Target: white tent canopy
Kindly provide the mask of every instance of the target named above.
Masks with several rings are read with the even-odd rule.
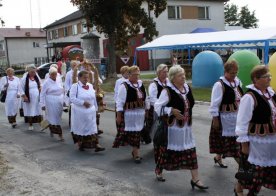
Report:
[[[137,51],[150,50],[162,50],[185,49],[210,48],[263,48],[265,52],[265,62],[267,65],[268,59],[268,52],[270,47],[276,46],[276,26],[271,28],[267,28],[247,29],[240,30],[224,31],[204,33],[183,34],[165,35],[158,38],[148,43],[141,46],[136,49]]]

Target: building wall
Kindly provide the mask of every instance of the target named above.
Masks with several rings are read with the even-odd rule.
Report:
[[[224,30],[224,2],[199,1],[173,0],[167,0],[167,9],[157,18],[153,18],[156,23],[156,27],[159,33],[159,37],[163,35],[174,34],[180,34],[189,33],[197,28],[212,28],[220,31]],[[150,67],[153,68],[160,63],[164,63],[170,61],[172,51],[159,50],[157,51],[149,52],[149,59],[155,59],[150,61],[151,63]],[[186,19],[190,16],[185,15],[185,8],[183,11],[183,7],[190,8],[187,10],[192,10],[192,8],[201,7],[209,7],[209,19]],[[181,14],[180,19],[168,19],[168,6],[181,6]],[[147,3],[143,3],[143,8],[147,11]],[[154,12],[150,12],[151,16],[154,17]],[[185,19],[182,17],[186,17]],[[192,18],[194,17],[189,17]]]
[[[7,41],[10,65],[25,63],[34,63],[34,58],[37,57],[46,57],[47,55],[46,49],[44,46],[45,42],[46,44],[46,39],[44,38],[8,38]],[[39,47],[34,47],[33,42],[34,44],[34,42],[39,44]]]
[[[82,37],[88,32],[84,31],[83,26],[85,26],[86,22],[87,21],[83,18],[77,20],[68,22],[61,25],[60,25],[47,29],[47,35],[48,43],[68,42],[82,42],[81,36]],[[94,29],[92,29],[93,33],[101,37],[100,40],[100,57],[103,57],[103,39],[105,39],[104,35],[100,34]],[[53,34],[53,39],[50,39],[50,32],[56,31],[56,29],[58,33],[58,37],[55,39]],[[74,33],[73,26],[76,25],[76,29],[77,31],[75,35]],[[64,34],[64,28],[67,28],[67,35]],[[54,49],[51,49],[51,50],[50,54],[53,55],[54,53]]]

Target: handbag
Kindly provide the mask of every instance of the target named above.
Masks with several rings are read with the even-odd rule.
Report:
[[[253,177],[254,173],[252,166],[250,163],[245,163],[248,161],[245,158],[246,156],[242,154],[240,157],[240,162],[238,171],[235,175],[235,177],[237,180],[249,182],[249,183],[253,181]]]
[[[7,82],[4,86],[4,88],[1,92],[0,97],[0,102],[5,103],[6,98],[7,94],[8,84],[9,86],[8,79],[6,76]]]
[[[45,114],[42,121],[40,122],[41,130],[42,131],[43,131],[49,127],[49,125],[50,125],[48,120],[46,120],[45,115],[46,117],[46,112],[45,110]]]
[[[167,144],[168,131],[168,127],[167,124],[164,119],[164,107],[162,107],[161,110],[160,116],[158,118],[157,123],[155,129],[155,133],[153,139],[154,146],[157,147],[162,146]]]

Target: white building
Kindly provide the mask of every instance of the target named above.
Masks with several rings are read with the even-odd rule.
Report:
[[[211,28],[217,31],[224,30],[225,25],[224,22],[224,3],[229,0],[168,0],[166,10],[157,18],[154,17],[154,13],[150,12],[149,14],[156,23],[156,27],[159,32],[159,36],[170,34],[190,33],[192,31],[197,28]],[[81,45],[81,37],[85,35],[85,34],[92,29],[87,28],[85,18],[80,10],[73,13],[63,18],[58,20],[44,28],[47,33],[47,43],[49,56],[51,56],[66,46],[76,44]],[[148,55],[150,59],[155,59],[149,62],[153,66],[145,65],[141,66],[145,69],[152,69],[154,65],[161,63],[170,62],[172,53],[169,51],[158,51]],[[104,57],[106,49],[106,44],[103,45],[104,35],[100,35],[100,57]],[[141,5],[147,12],[148,6],[146,2]],[[179,51],[173,53],[178,55]],[[130,55],[134,54],[133,49]],[[136,47],[141,45],[134,44]],[[140,33],[143,34],[143,28]],[[138,41],[133,39],[132,41]]]
[[[211,28],[217,31],[223,31],[225,27],[224,16],[224,3],[229,0],[167,0],[167,9],[157,18],[154,17],[154,13],[152,11],[150,14],[155,20],[157,29],[159,33],[159,37],[163,35],[176,34],[181,34],[193,32],[192,31],[197,28]],[[149,58],[155,59],[150,64],[155,66],[161,63],[171,62],[171,58],[172,54],[173,54],[179,57],[183,55],[187,57],[187,54],[183,51],[156,51],[149,54]],[[146,1],[143,5],[144,9],[148,10]],[[181,63],[188,63],[183,61]]]
[[[16,26],[16,28],[0,28],[0,66],[7,66],[27,64],[33,63],[37,63],[41,61],[46,61],[47,54],[45,48],[46,40],[46,36],[45,32],[41,29],[37,28],[20,28],[20,26]]]

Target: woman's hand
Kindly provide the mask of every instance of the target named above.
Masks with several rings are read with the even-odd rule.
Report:
[[[184,116],[181,114],[180,110],[172,108],[174,109],[172,109],[172,113],[176,118],[178,120],[183,120]]]
[[[212,124],[213,122],[213,128],[217,130],[221,127],[220,126],[219,117],[213,117]]]
[[[23,101],[25,102],[29,102],[29,100],[27,96],[25,95],[21,96],[23,97]]]
[[[242,146],[242,153],[246,155],[250,154],[249,153],[249,144],[250,143],[246,142],[241,144]]]
[[[92,105],[90,103],[85,101],[83,104],[86,108],[88,108]]]
[[[117,112],[116,122],[118,125],[121,124],[122,120],[122,113],[121,112]]]

